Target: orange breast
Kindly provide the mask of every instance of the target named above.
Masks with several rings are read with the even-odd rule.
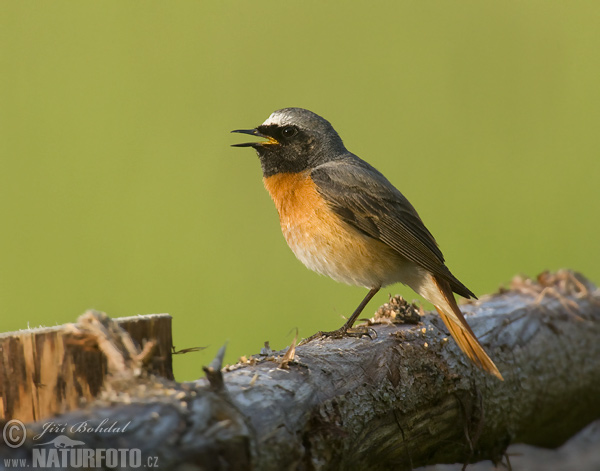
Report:
[[[318,192],[314,182],[307,173],[282,173],[263,179],[266,188],[270,194],[278,210],[282,232],[288,244],[294,253],[308,268],[342,282],[371,288],[387,285],[401,280],[405,262],[396,252],[383,243],[365,235],[340,219],[331,209]]]

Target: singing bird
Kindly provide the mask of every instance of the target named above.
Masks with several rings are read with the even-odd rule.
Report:
[[[267,140],[238,144],[234,147],[251,147],[256,150],[262,167],[264,185],[272,198],[279,214],[282,232],[289,246],[299,260],[310,269],[344,283],[366,287],[370,290],[346,323],[338,330],[320,334],[337,337],[347,334],[366,305],[382,287],[399,282],[405,284],[433,304],[457,344],[474,364],[502,380],[500,372],[480,344],[456,303],[453,292],[467,298],[475,298],[474,294],[451,273],[436,242],[409,201],[375,168],[346,149],[340,137],[329,122],[313,112],[299,108],[285,108],[272,113],[264,123],[254,129],[231,131],[258,136]]]

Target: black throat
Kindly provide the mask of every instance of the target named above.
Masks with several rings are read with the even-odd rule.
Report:
[[[299,173],[305,171],[309,168],[315,166],[315,160],[321,160],[313,156],[305,158],[287,158],[281,151],[281,149],[269,149],[265,146],[256,148],[260,161],[263,174],[265,178],[282,173]]]

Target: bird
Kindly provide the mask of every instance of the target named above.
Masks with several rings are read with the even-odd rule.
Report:
[[[476,366],[502,380],[501,374],[476,337],[458,306],[453,293],[468,299],[477,296],[455,277],[447,267],[437,243],[410,202],[381,172],[348,150],[330,122],[313,112],[302,108],[284,108],[273,112],[262,124],[252,129],[239,129],[231,132],[253,135],[264,140],[234,144],[233,147],[252,147],[260,159],[264,185],[277,209],[283,234],[294,255],[309,269],[343,283],[365,287],[370,291],[340,329],[330,332],[320,332],[321,336],[341,337],[352,333],[352,326],[367,304],[382,287],[400,282],[409,287],[434,306],[459,347]]]

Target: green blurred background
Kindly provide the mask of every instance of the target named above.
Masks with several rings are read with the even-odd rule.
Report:
[[[162,312],[173,315],[175,347],[209,346],[203,352],[176,357],[176,375],[179,380],[195,379],[225,340],[229,340],[227,362],[258,351],[266,339],[277,349],[290,344],[296,326],[304,337],[317,330],[337,328],[365,294],[365,289],[341,285],[308,271],[293,257],[280,232],[276,211],[262,185],[259,161],[252,150],[230,148],[241,139],[229,130],[258,126],[275,108],[305,106],[331,120],[349,148],[385,173],[411,200],[439,242],[454,273],[477,294],[490,293],[520,272],[533,276],[545,269],[573,268],[600,283],[597,249],[600,158],[600,3],[551,1],[360,2],[40,1],[0,2],[0,331],[71,322],[88,307],[103,310],[113,317]],[[392,293],[417,296],[399,285],[384,289],[368,307],[369,314]]]

